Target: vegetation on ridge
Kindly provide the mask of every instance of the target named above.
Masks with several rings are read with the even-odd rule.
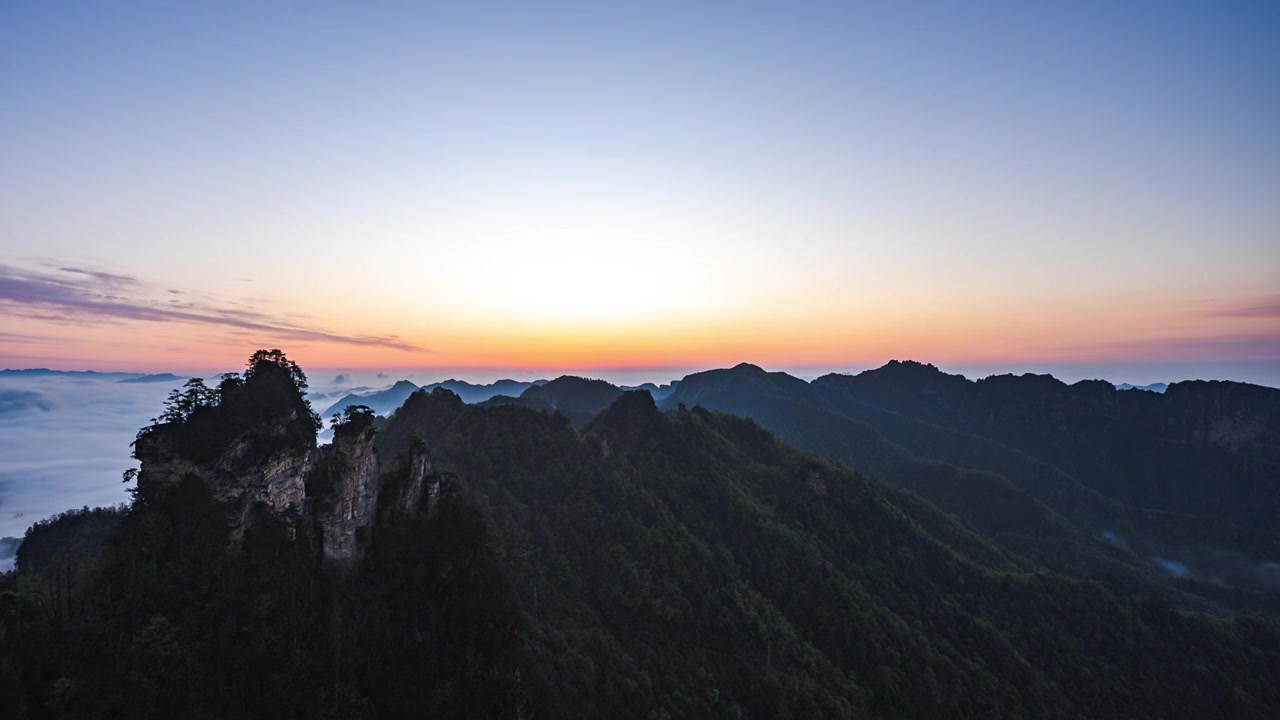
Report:
[[[100,545],[77,531],[78,512],[27,536],[23,557],[70,557],[69,546],[86,558],[67,589],[49,569],[25,565],[0,580],[0,705],[24,717],[493,717],[1232,717],[1273,717],[1280,708],[1280,630],[1269,618],[1189,613],[1105,579],[1082,579],[1051,572],[982,536],[920,497],[785,445],[753,421],[695,407],[660,413],[647,392],[624,393],[577,430],[564,415],[511,405],[468,406],[449,391],[415,392],[379,429],[358,409],[334,433],[372,433],[388,488],[404,480],[405,458],[425,451],[440,490],[407,513],[381,511],[362,562],[341,572],[321,562],[315,531],[257,507],[240,544],[230,547],[214,498],[200,480],[141,490]],[[225,441],[273,431],[261,418],[247,418]],[[274,388],[245,380],[239,401],[250,407]]]

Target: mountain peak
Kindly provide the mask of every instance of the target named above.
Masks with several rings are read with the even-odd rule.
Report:
[[[530,386],[519,396],[524,400],[538,401],[568,417],[576,425],[580,425],[601,409],[613,403],[623,392],[620,388],[603,380],[565,375],[541,385]]]
[[[621,393],[614,401],[595,414],[582,427],[583,436],[596,436],[604,438],[606,443],[616,443],[618,438],[630,436],[638,432],[648,432],[659,424],[665,422],[666,418],[658,408],[651,394],[645,390],[634,390]]]
[[[902,360],[892,359],[884,365],[874,370],[868,372],[896,373],[901,374],[922,375],[940,375],[945,374],[934,365],[930,363],[923,363],[913,360]]]
[[[657,407],[651,393],[647,390],[639,390],[625,391],[612,403],[611,407],[615,407],[636,410],[654,414],[658,413]]]

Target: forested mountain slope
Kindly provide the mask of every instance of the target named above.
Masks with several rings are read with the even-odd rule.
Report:
[[[661,414],[647,395],[629,392],[576,433],[564,419],[518,407],[466,408],[443,396],[415,396],[386,426],[379,452],[392,456],[414,438],[487,518],[521,603],[535,620],[530,642],[563,700],[594,714],[641,717],[651,709],[682,716],[750,715],[838,716],[848,711],[886,716],[969,715],[1177,715],[1186,709],[1164,704],[1167,692],[1198,703],[1204,690],[1165,688],[1170,677],[1192,682],[1177,648],[1183,642],[1206,646],[1181,632],[1228,633],[1211,642],[1231,655],[1243,622],[1271,643],[1274,628],[1263,620],[1224,621],[1172,611],[1158,599],[1141,600],[1116,586],[1036,571],[914,497],[786,447],[750,421],[700,410]]]
[[[1143,587],[1052,572],[976,532],[920,497],[784,444],[751,420],[698,408],[660,412],[647,392],[625,392],[578,429],[560,413],[511,405],[469,406],[447,390],[419,391],[377,428],[368,414],[348,413],[328,450],[301,442],[310,425],[301,370],[283,363],[284,372],[264,365],[195,411],[217,435],[197,434],[189,413],[147,431],[137,498],[123,514],[62,518],[27,536],[16,573],[0,577],[0,687],[6,712],[25,717],[496,717],[1273,717],[1280,708],[1280,628],[1262,616],[1213,615],[1179,610]]]
[[[1047,375],[995,376],[973,382],[946,374],[929,365],[896,362],[855,376],[827,375],[811,383],[816,392],[836,403],[858,402],[933,424],[996,440],[1054,466],[1105,495],[1134,506],[1204,516],[1271,531],[1280,512],[1280,389],[1232,382],[1183,382],[1170,384],[1164,393],[1119,391],[1102,381],[1083,381],[1070,386]]]
[[[1178,588],[1165,591],[1167,599],[1191,607],[1199,605],[1188,593],[1241,608],[1280,609],[1280,570],[1268,563],[1280,555],[1280,534],[1268,529],[1242,527],[1212,516],[1181,514],[1133,506],[1099,492],[1051,464],[993,439],[883,408],[848,396],[843,387],[849,376],[828,376],[812,383],[744,364],[731,369],[709,371],[686,377],[664,406],[670,408],[699,405],[753,418],[789,443],[917,492],[1013,551],[1053,569],[1079,576],[1114,575],[1129,587],[1150,589],[1153,582],[1168,586],[1169,574],[1161,563],[1172,563],[1183,577],[1173,578]],[[903,402],[928,418],[925,400]],[[941,375],[941,383],[969,383],[961,377]]]

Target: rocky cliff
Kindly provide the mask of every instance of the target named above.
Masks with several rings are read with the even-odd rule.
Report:
[[[410,514],[438,492],[439,478],[429,478],[433,469],[424,449],[418,448],[398,470],[394,492],[383,499],[382,473],[373,441],[375,431],[370,423],[351,424],[336,431],[333,444],[323,446],[273,443],[286,434],[286,421],[253,428],[230,440],[209,458],[194,457],[184,445],[180,427],[156,426],[141,435],[135,444],[135,457],[142,463],[137,480],[139,492],[148,493],[189,480],[201,483],[225,512],[229,542],[233,547],[241,543],[256,511],[264,507],[289,527],[293,538],[303,527],[316,528],[325,560],[347,563],[359,559],[381,505],[391,511]]]
[[[319,491],[312,499],[313,514],[320,528],[324,558],[331,560],[347,561],[358,557],[360,547],[365,540],[364,535],[374,519],[382,486],[378,460],[372,441],[374,430],[369,426],[356,433],[335,433],[333,444],[316,448],[316,472],[327,475],[322,482],[313,482],[311,486]]]

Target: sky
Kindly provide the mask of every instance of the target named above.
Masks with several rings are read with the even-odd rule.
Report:
[[[281,347],[306,368],[469,369],[497,374],[560,368],[627,369],[667,380],[685,370],[749,361],[776,369],[859,369],[907,357],[951,368],[1063,369],[1143,382],[1205,376],[1280,384],[1280,2],[677,3],[46,3],[11,0],[0,5],[0,367],[157,371],[237,367],[257,347]]]

